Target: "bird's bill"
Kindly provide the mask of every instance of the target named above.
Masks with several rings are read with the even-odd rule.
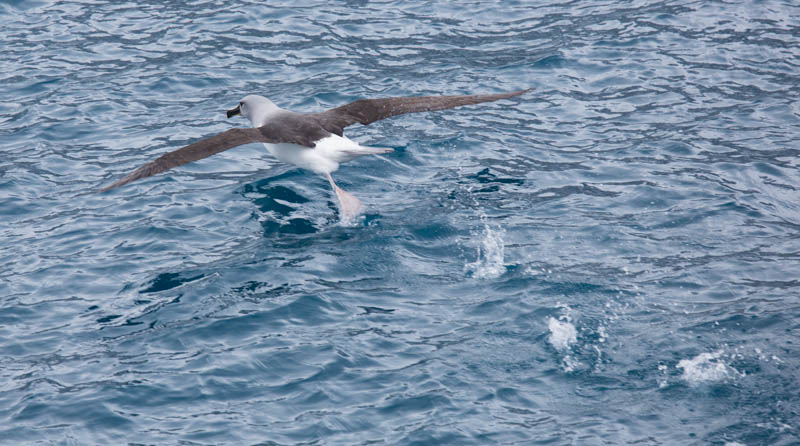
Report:
[[[233,116],[238,115],[241,113],[240,106],[239,106],[227,111],[227,118],[229,118]]]

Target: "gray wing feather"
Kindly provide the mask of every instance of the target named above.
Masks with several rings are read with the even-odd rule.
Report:
[[[283,110],[279,114],[272,116],[267,124],[258,128],[263,134],[275,140],[274,142],[291,143],[311,148],[315,147],[315,142],[331,134],[315,119],[310,119],[305,115]]]
[[[234,128],[168,153],[138,168],[122,179],[101,189],[100,192],[106,191],[124,185],[133,181],[151,176],[190,162],[205,158],[237,146],[253,142],[270,142],[259,129],[247,128]]]
[[[344,128],[355,123],[366,125],[376,121],[403,114],[410,113],[442,110],[456,107],[500,100],[509,98],[523,94],[531,90],[530,89],[506,93],[481,95],[432,96],[414,97],[396,97],[377,99],[364,99],[323,112],[310,115],[315,117],[322,127],[332,133],[342,136]]]
[[[304,119],[301,115],[290,112],[286,112],[272,119],[268,124],[258,128],[234,128],[168,153],[138,168],[122,179],[98,191],[103,192],[121,186],[139,179],[145,178],[184,164],[211,156],[215,154],[241,145],[254,142],[276,143],[291,143],[307,147],[314,147],[316,141],[331,134],[313,120]]]
[[[315,142],[333,133],[342,136],[343,128],[358,122],[364,125],[400,114],[441,110],[462,106],[505,99],[520,95],[531,90],[522,90],[508,93],[481,95],[398,97],[378,99],[364,99],[320,113],[304,115],[286,112],[272,120],[266,125],[255,129],[249,128],[235,128],[191,144],[162,156],[138,168],[122,179],[99,190],[105,191],[151,176],[190,162],[205,158],[240,145],[254,142],[277,143],[292,143],[307,147],[315,147]]]

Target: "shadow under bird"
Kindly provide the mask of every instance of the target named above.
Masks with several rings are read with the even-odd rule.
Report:
[[[395,97],[375,99],[364,99],[319,113],[301,114],[279,108],[267,98],[256,95],[245,96],[235,108],[227,111],[227,118],[240,114],[251,121],[253,128],[234,128],[168,153],[138,168],[125,177],[99,190],[106,191],[193,161],[199,160],[229,149],[249,143],[262,142],[270,153],[280,160],[323,175],[327,178],[338,199],[342,220],[351,219],[360,213],[361,205],[357,198],[337,186],[330,175],[343,163],[364,155],[389,153],[394,149],[363,146],[343,135],[343,128],[356,123],[364,125],[400,114],[442,110],[510,98],[531,91],[527,89],[506,93],[478,95]]]

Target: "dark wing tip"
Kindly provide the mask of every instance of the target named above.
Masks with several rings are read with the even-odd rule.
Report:
[[[127,177],[122,180],[117,181],[107,186],[97,189],[96,193],[103,193],[113,189],[115,189],[128,183],[132,181],[133,180],[127,180]]]
[[[96,193],[103,193],[108,191],[112,189],[114,189],[127,183],[129,181],[124,181],[128,178],[126,177],[111,184],[101,188],[97,189]]]
[[[102,193],[129,183],[142,178],[150,176],[159,172],[155,168],[155,162],[150,162],[140,167],[121,179],[107,186],[101,188],[97,190],[98,193]]]
[[[530,92],[534,90],[534,88],[526,88],[528,89],[524,89],[511,92],[498,94],[501,98],[509,98],[525,94]]]

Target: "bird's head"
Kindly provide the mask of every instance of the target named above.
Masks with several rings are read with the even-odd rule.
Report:
[[[245,118],[249,119],[254,127],[259,127],[264,125],[266,118],[272,113],[278,110],[278,107],[268,99],[262,96],[256,95],[248,95],[242,99],[236,107],[227,111],[227,118],[240,114]]]

